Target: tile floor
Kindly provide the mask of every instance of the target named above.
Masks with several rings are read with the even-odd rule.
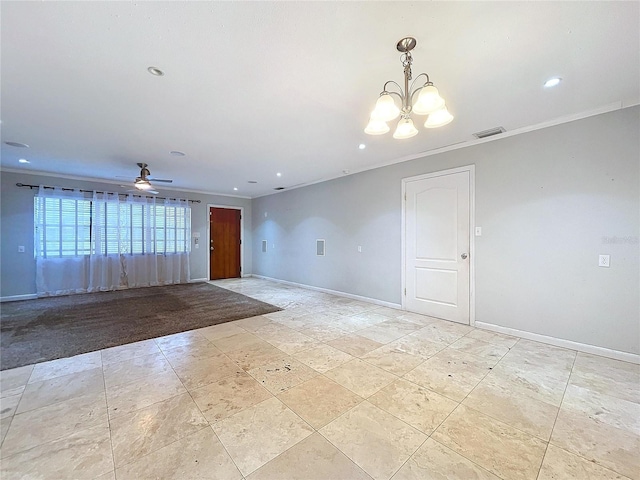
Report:
[[[578,479],[640,479],[640,366],[634,365],[339,297],[251,278],[216,283],[224,287],[285,308],[280,312],[2,372],[0,376],[0,475],[2,479],[170,479],[269,480]]]

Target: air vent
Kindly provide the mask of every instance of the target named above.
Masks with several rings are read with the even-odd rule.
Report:
[[[281,190],[283,190],[286,188],[284,187],[276,187],[273,189],[277,191]]]
[[[262,253],[266,253],[267,251],[267,240],[262,240]]]
[[[325,256],[325,240],[323,239],[317,239],[316,242],[316,255],[319,256]]]
[[[473,136],[479,139],[487,138],[488,137],[503,133],[506,131],[502,126],[498,127],[479,132],[473,134]]]

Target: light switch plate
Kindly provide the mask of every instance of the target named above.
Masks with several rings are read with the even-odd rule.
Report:
[[[475,236],[481,236],[482,234],[482,227],[475,227]]]
[[[25,246],[18,246],[18,253],[25,253]]]
[[[599,255],[599,267],[610,267],[610,255]]]

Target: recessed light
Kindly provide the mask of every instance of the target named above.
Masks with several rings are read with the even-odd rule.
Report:
[[[179,151],[172,151],[171,150],[170,155],[175,156],[181,157],[187,155],[183,152]]]
[[[147,68],[148,72],[155,76],[163,76],[164,74],[164,72],[158,68],[153,66],[151,66]]]
[[[366,147],[366,145],[364,144],[359,144],[358,148],[361,150],[365,149]]]
[[[233,189],[234,191],[238,191],[238,187],[233,187]]]
[[[276,177],[281,177],[282,175],[283,174],[279,172],[275,174],[278,176]]]
[[[31,162],[26,159],[22,158],[18,160],[19,163],[24,164],[28,164]]]
[[[22,148],[29,148],[29,145],[17,142],[6,141],[5,144],[10,146]]]
[[[257,184],[258,182],[253,180],[252,181],[248,181],[247,183],[252,184]]]
[[[544,83],[544,87],[552,87],[556,86],[561,82],[562,78],[558,77],[555,77],[548,80]]]

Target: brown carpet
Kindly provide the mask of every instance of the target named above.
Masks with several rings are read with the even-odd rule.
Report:
[[[21,366],[75,355],[240,319],[278,311],[280,308],[207,283],[199,283],[134,289],[3,303],[0,308],[0,371]]]

